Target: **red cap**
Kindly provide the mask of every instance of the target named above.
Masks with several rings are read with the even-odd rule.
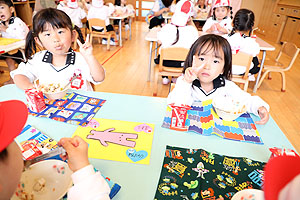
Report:
[[[264,176],[265,181],[264,184],[265,200],[277,200],[282,189],[291,181],[298,175],[300,175],[300,159],[299,157],[291,156],[277,156],[279,157],[274,157],[270,159],[268,163],[266,164]]]
[[[4,150],[14,139],[15,137],[19,135],[23,128],[27,120],[28,114],[28,109],[26,105],[21,101],[17,100],[8,100],[10,101],[6,101],[0,102],[0,152]]]

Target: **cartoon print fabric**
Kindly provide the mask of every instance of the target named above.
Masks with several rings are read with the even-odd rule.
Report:
[[[263,168],[266,163],[252,160],[248,158],[240,157],[233,157],[215,154],[201,149],[189,149],[167,146],[163,164],[154,200],[182,199],[187,200],[222,200],[231,199],[235,193],[244,189],[261,189],[263,185]]]
[[[252,118],[248,112],[243,114],[235,120],[231,121],[226,121],[221,119],[216,113],[213,108],[212,104],[212,100],[208,100],[201,102],[194,102],[191,107],[187,106],[181,106],[181,107],[169,105],[164,120],[162,127],[169,128],[174,130],[183,131],[190,131],[195,132],[199,134],[208,136],[214,134],[223,138],[228,139],[253,143],[259,144],[263,144],[262,140]]]
[[[46,107],[47,108],[40,112],[34,112],[29,109],[29,114],[33,116],[40,117],[47,117],[54,120],[82,126],[87,125],[88,123],[94,116],[102,106],[106,100],[86,96],[75,93],[68,93],[65,97],[61,99],[53,100],[45,99]]]

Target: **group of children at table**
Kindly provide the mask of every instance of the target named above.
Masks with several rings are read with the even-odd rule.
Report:
[[[73,25],[72,31],[74,28],[78,33],[81,42],[83,42],[83,37],[80,30],[83,26],[82,19],[87,18],[87,19],[96,18],[100,19],[105,20],[106,27],[105,27],[107,31],[114,31],[113,27],[110,23],[109,17],[115,12],[119,15],[126,14],[131,14],[135,12],[131,5],[127,5],[126,0],[115,0],[115,6],[110,3],[106,6],[102,0],[91,0],[91,4],[84,1],[79,3],[78,0],[63,0],[58,4],[57,9],[61,10],[66,13],[71,20]],[[1,37],[6,38],[25,39],[29,31],[28,26],[19,18],[14,16],[14,8],[13,4],[11,0],[0,0],[1,10],[0,8],[1,18],[0,29]],[[7,53],[0,56],[0,60],[5,60],[10,72],[16,69],[16,64],[20,64],[24,59],[21,51],[19,49],[17,53],[11,54]],[[93,31],[97,31],[102,32],[104,27],[93,26]],[[128,20],[129,19],[125,18],[125,29],[129,29]],[[110,45],[116,45],[113,37],[110,42]],[[3,84],[10,84],[14,82],[11,78],[10,80]],[[102,43],[106,45],[107,40],[103,38]],[[42,19],[37,18],[33,24],[34,27],[36,22]],[[114,20],[114,24],[118,24],[120,20]]]
[[[174,103],[178,105],[192,105],[194,101],[201,101],[216,98],[220,95],[230,95],[241,102],[246,104],[247,111],[261,117],[257,124],[266,124],[269,118],[269,105],[257,96],[253,96],[243,91],[230,80],[232,73],[232,44],[242,46],[234,47],[242,51],[244,43],[252,41],[251,34],[254,21],[254,15],[252,11],[243,8],[237,12],[233,20],[233,28],[230,32],[226,27],[227,23],[222,25],[213,24],[207,29],[216,30],[225,33],[230,33],[225,38],[215,34],[207,34],[198,38],[198,31],[189,23],[193,5],[189,0],[180,0],[176,5],[175,11],[170,24],[165,25],[158,34],[159,39],[164,47],[180,45],[190,49],[183,66],[183,75],[178,78],[175,88],[168,96],[168,103]],[[68,82],[76,73],[76,84],[76,89],[87,90],[92,90],[90,83],[99,84],[105,79],[105,70],[92,53],[92,45],[87,41],[78,41],[80,52],[75,52],[70,48],[75,36],[74,28],[70,17],[64,12],[58,9],[48,8],[37,12],[33,18],[33,26],[31,31],[27,30],[25,54],[28,61],[19,65],[18,69],[12,71],[11,76],[18,87],[25,90],[36,87],[34,83],[37,79],[41,83]],[[0,122],[1,126],[0,135],[1,140],[0,151],[0,196],[6,199],[11,195],[19,179],[21,172],[21,157],[13,158],[19,154],[18,149],[13,140],[21,130],[27,118],[27,109],[25,105],[16,101],[0,102]],[[71,169],[75,172],[72,176],[74,185],[69,194],[69,199],[80,199],[80,193],[85,196],[84,199],[108,199],[109,189],[102,177],[93,171],[87,159],[87,145],[80,137],[63,139],[59,143],[68,151],[68,162]],[[24,26],[17,17],[11,17],[8,13],[12,13],[12,6],[8,0],[0,0],[0,16],[4,23],[0,27],[2,32],[8,32],[17,23]],[[222,0],[217,0],[213,8],[213,21],[223,21],[229,11],[228,5]],[[3,184],[3,171],[15,170],[12,174],[6,173],[4,177],[9,176],[16,178],[9,184]],[[46,50],[37,52],[38,46],[42,47]],[[85,193],[81,191],[91,186]],[[13,164],[17,167],[10,169]],[[98,189],[91,190],[97,185]],[[218,17],[221,12],[223,17]],[[12,125],[13,121],[18,123]],[[11,117],[8,113],[13,113]]]

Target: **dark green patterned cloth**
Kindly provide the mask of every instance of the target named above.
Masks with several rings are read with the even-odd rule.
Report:
[[[172,199],[177,200],[181,199],[190,200],[198,199],[209,200],[223,200],[230,199],[235,193],[244,189],[261,189],[263,182],[263,170],[265,163],[242,157],[233,157],[215,154],[201,149],[189,149],[167,146],[166,150],[160,178],[154,200],[163,200]]]

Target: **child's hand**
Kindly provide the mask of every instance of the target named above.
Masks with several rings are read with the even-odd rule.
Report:
[[[192,67],[190,67],[186,69],[184,75],[184,80],[188,83],[192,83],[197,77],[197,76],[194,72]]]
[[[169,12],[170,10],[170,9],[166,7],[166,8],[161,9],[164,11],[162,12]]]
[[[80,48],[80,50],[79,48],[81,54],[85,57],[87,57],[93,55],[93,48],[91,44],[89,42],[89,33],[86,38],[86,40],[84,44],[82,44],[77,38],[77,42]]]
[[[268,110],[264,107],[261,107],[258,109],[258,113],[261,119],[260,121],[257,121],[254,123],[262,125],[266,124],[269,119],[269,114]]]
[[[66,156],[62,156],[63,161],[64,160],[68,159],[68,164],[71,170],[74,172],[88,165],[89,165],[88,156],[88,145],[81,137],[77,136],[76,136],[72,138],[62,138],[57,144],[63,147],[64,147],[67,153],[67,155]]]

